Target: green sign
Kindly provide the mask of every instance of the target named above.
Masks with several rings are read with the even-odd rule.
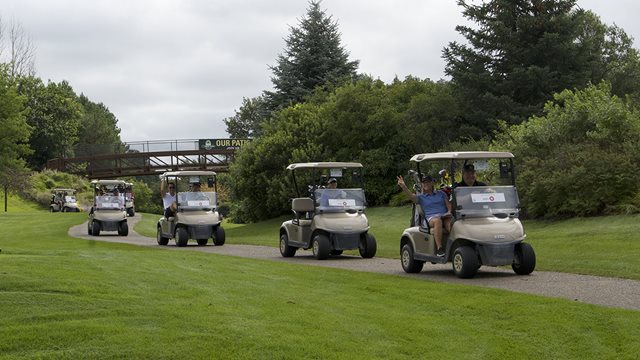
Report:
[[[251,139],[199,139],[199,149],[203,150],[236,150],[240,148],[245,144],[251,141]]]

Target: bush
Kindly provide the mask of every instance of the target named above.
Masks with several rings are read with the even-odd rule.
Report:
[[[640,170],[640,155],[637,150],[640,146],[640,114],[621,99],[611,95],[609,85],[603,84],[578,91],[565,91],[555,96],[545,107],[545,116],[533,117],[523,124],[509,127],[496,137],[492,149],[512,151],[516,157],[519,175],[517,181],[520,198],[526,214],[536,217],[558,217],[600,215],[620,212],[625,213],[638,211],[640,185],[636,178]]]

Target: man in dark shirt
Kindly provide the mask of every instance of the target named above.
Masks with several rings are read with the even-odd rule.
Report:
[[[475,169],[473,164],[466,164],[468,165],[464,165],[463,170],[462,177],[463,181],[459,183],[456,184],[456,187],[465,186],[486,186],[486,184],[482,182],[480,182],[476,180],[476,176]]]

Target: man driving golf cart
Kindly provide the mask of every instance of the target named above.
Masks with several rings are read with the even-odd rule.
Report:
[[[535,268],[535,253],[530,244],[524,242],[526,236],[519,218],[519,201],[515,185],[515,168],[512,154],[507,152],[446,152],[440,153],[416,154],[411,159],[417,169],[415,178],[426,172],[435,172],[445,164],[448,168],[455,184],[455,179],[460,178],[461,182],[454,186],[451,193],[451,201],[453,212],[451,231],[441,238],[444,256],[437,256],[434,230],[428,222],[423,222],[425,211],[418,203],[413,205],[417,218],[412,218],[411,227],[404,230],[400,243],[401,264],[405,272],[411,273],[420,272],[426,262],[439,263],[452,262],[453,270],[457,277],[466,278],[474,277],[481,265],[492,266],[511,265],[515,273],[522,275],[530,274]],[[487,186],[475,179],[475,170],[482,170],[497,185]],[[463,180],[460,170],[467,173],[467,178]]]
[[[101,231],[117,231],[120,236],[128,236],[128,226],[126,216],[124,196],[122,192],[124,188],[125,182],[121,180],[93,180],[92,184],[94,191],[94,203],[89,213],[88,230],[89,235],[98,236]]]
[[[79,212],[80,210],[77,203],[76,196],[76,190],[67,188],[57,188],[52,190],[50,205],[50,212]]]
[[[367,217],[364,213],[366,206],[363,187],[362,165],[358,163],[340,162],[318,162],[316,163],[297,163],[289,165],[297,195],[292,201],[293,219],[283,222],[280,229],[280,252],[283,257],[293,257],[299,248],[312,250],[315,258],[321,260],[333,255],[340,255],[345,250],[357,249],[363,258],[374,257],[377,249],[375,237],[368,232],[369,228]],[[342,187],[336,186],[340,178]],[[351,181],[351,187],[345,185]],[[343,176],[350,173],[351,177]]]
[[[163,194],[163,202],[165,209],[164,215],[157,223],[157,241],[159,245],[167,245],[170,239],[174,238],[177,246],[182,247],[187,245],[189,239],[196,239],[198,245],[206,245],[209,238],[213,238],[213,244],[220,246],[225,243],[225,232],[221,225],[222,217],[217,210],[217,194],[216,173],[211,171],[175,171],[161,174],[162,190],[167,183],[168,193]]]

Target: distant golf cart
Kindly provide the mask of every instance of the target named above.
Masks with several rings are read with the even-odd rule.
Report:
[[[76,189],[57,188],[52,190],[50,205],[50,212],[79,212],[80,210],[77,203],[76,196]]]
[[[129,231],[126,217],[124,191],[125,181],[119,180],[93,180],[91,183],[94,189],[94,203],[89,213],[88,230],[88,235],[99,236],[101,231],[117,231],[119,236],[127,236]]]
[[[521,275],[528,275],[535,269],[536,259],[532,246],[523,242],[526,236],[519,218],[519,200],[515,185],[515,171],[512,154],[507,152],[446,152],[414,155],[410,160],[416,164],[417,171],[411,171],[410,175],[416,183],[413,190],[420,191],[419,181],[425,173],[432,174],[451,175],[454,181],[457,175],[461,182],[449,184],[443,183],[442,187],[450,192],[453,214],[451,234],[443,234],[444,257],[436,256],[435,242],[428,224],[419,205],[415,204],[410,227],[404,230],[400,243],[401,264],[406,273],[416,273],[422,271],[425,262],[444,263],[451,261],[455,275],[461,278],[470,278],[475,276],[481,265],[494,266],[511,265],[515,273]],[[455,186],[462,182],[462,169],[474,165],[473,169],[486,175],[492,182],[501,184],[486,186]],[[439,171],[443,165],[448,166],[449,170]]]
[[[345,250],[358,249],[362,258],[371,258],[375,256],[377,248],[375,237],[368,232],[369,226],[365,213],[366,204],[363,186],[362,165],[358,163],[342,162],[320,162],[316,163],[297,163],[289,165],[287,169],[291,171],[298,198],[292,199],[293,218],[283,223],[280,228],[280,251],[283,257],[293,257],[299,248],[312,249],[314,257],[319,260],[327,258],[331,255],[340,255]],[[339,187],[333,189],[324,187],[329,179],[335,179]],[[302,193],[298,183],[302,186]]]
[[[125,208],[128,216],[132,217],[135,216],[134,196],[133,191],[132,189],[133,185],[132,183],[126,183],[125,186],[124,190],[125,202]]]
[[[222,217],[217,210],[217,196],[216,173],[212,171],[177,171],[173,172],[167,172],[161,175],[161,181],[175,184],[177,212],[172,216],[167,218],[163,216],[157,223],[157,241],[159,245],[167,245],[170,239],[175,239],[176,246],[183,247],[187,245],[189,239],[196,239],[198,245],[206,245],[209,238],[213,238],[214,245],[220,246],[225,243],[225,231],[221,225]]]

